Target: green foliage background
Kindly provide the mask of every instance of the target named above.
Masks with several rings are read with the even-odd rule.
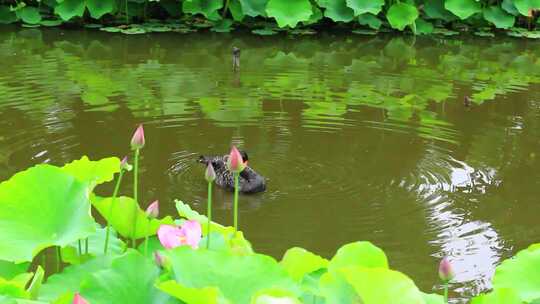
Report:
[[[97,23],[113,25],[136,23],[150,20],[174,23],[186,22],[190,24],[196,23],[203,27],[211,27],[218,32],[226,32],[238,25],[256,29],[258,34],[272,34],[274,30],[311,27],[332,26],[364,27],[372,30],[391,29],[401,31],[410,31],[416,34],[428,34],[444,28],[472,28],[478,30],[524,28],[532,30],[538,26],[538,17],[540,10],[540,0],[351,0],[46,0],[30,1],[4,0],[0,3],[0,24],[21,22],[27,26],[55,26],[66,22],[84,24],[92,24]],[[145,30],[133,27],[128,33],[139,33]]]

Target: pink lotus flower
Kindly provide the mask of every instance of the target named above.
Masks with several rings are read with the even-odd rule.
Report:
[[[160,201],[156,200],[148,206],[145,212],[146,212],[146,215],[151,219],[157,218],[159,214],[159,202]]]
[[[245,165],[243,161],[242,156],[238,150],[235,146],[233,146],[230,152],[227,162],[228,167],[230,171],[237,173],[242,172],[245,167]]]
[[[144,130],[142,124],[140,124],[136,130],[131,140],[131,146],[132,150],[135,150],[143,148],[145,144]]]
[[[184,245],[190,245],[193,249],[197,249],[199,243],[201,239],[202,231],[201,226],[198,221],[190,220],[185,222],[180,228],[176,226],[168,225],[161,225],[158,230],[157,234],[161,244],[168,249],[176,248],[176,247]]]
[[[205,174],[205,178],[209,183],[213,182],[216,178],[216,174],[215,171],[211,162],[208,162],[208,165]]]
[[[75,293],[72,304],[89,304],[89,302],[85,299],[77,292],[78,293]]]
[[[454,278],[454,273],[452,267],[452,266],[446,257],[441,260],[439,267],[439,275],[440,279],[444,282],[448,282]]]

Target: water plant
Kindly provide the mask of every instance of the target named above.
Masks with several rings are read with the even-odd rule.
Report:
[[[134,215],[137,211],[138,201],[138,178],[139,158],[140,150],[144,147],[145,143],[144,130],[142,124],[137,127],[137,128],[132,137],[131,142],[131,148],[134,152],[134,166],[133,189],[133,197],[135,201],[133,212]],[[133,218],[133,231],[137,231],[137,217],[135,216]],[[132,239],[132,247],[136,247],[136,240],[134,236]]]
[[[207,206],[207,219],[208,217],[207,226],[207,242],[206,246],[208,250],[210,246],[211,232],[212,210],[212,187],[213,183],[216,178],[216,174],[212,164],[212,162],[208,162],[207,168],[205,172],[205,178],[208,183],[208,188],[207,193],[208,191]]]
[[[145,212],[148,218],[151,219],[155,219],[158,217],[159,213],[159,201],[157,200],[153,202],[147,207],[147,208]],[[145,236],[145,242],[144,244],[145,248],[144,252],[146,256],[147,255],[148,249],[148,241],[150,232],[149,231],[151,227],[150,226],[150,221],[148,221],[147,230],[147,232]]]
[[[448,285],[450,281],[454,278],[454,273],[452,267],[452,266],[447,258],[446,257],[441,260],[438,271],[439,277],[443,283],[444,289],[444,300],[446,304],[448,301]]]
[[[234,145],[231,149],[229,156],[227,160],[227,164],[229,171],[233,172],[234,180],[234,193],[233,220],[235,232],[238,231],[238,207],[239,185],[239,177],[240,173],[244,170],[245,166],[243,161],[242,156],[238,150]]]
[[[131,166],[129,165],[127,161],[127,157],[124,157],[121,162],[120,165],[120,172],[114,189],[110,206],[109,215],[110,217],[112,214],[115,200],[116,200],[123,176],[125,171],[129,171],[131,170]],[[104,254],[107,254],[109,239],[111,225],[110,222],[107,222],[106,236],[105,240],[104,249]],[[80,245],[80,241],[79,244],[79,253],[81,252]]]

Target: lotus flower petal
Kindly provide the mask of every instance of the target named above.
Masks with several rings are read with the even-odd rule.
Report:
[[[143,124],[139,125],[132,137],[131,142],[131,146],[133,150],[140,149],[144,147],[145,143],[145,139],[143,125],[141,125]]]

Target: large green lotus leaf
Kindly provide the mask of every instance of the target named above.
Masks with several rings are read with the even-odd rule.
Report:
[[[26,271],[30,265],[30,262],[20,263],[17,264],[12,262],[0,260],[0,277],[9,280],[18,275],[22,273],[27,272]]]
[[[260,291],[252,297],[251,304],[303,304],[298,299],[295,294],[291,293],[290,291],[277,288],[271,288],[273,289],[263,290]]]
[[[0,5],[0,24],[7,24],[15,22],[18,20],[16,13],[11,11],[9,6],[5,5]]]
[[[350,303],[353,304],[364,304],[360,298],[357,294],[355,290],[347,281],[342,273],[338,272],[328,272],[323,274],[320,278],[319,282],[320,294],[326,299],[325,303],[330,304]]]
[[[457,16],[462,20],[466,19],[476,13],[481,12],[481,7],[480,3],[474,0],[445,0],[445,8]]]
[[[487,294],[483,294],[476,297],[471,300],[470,304],[521,304],[523,303],[520,298],[518,294],[515,290],[508,288],[501,288]]]
[[[515,21],[515,17],[509,14],[504,11],[498,6],[490,6],[483,10],[484,19],[494,24],[498,28],[507,29],[513,27]]]
[[[79,0],[64,0],[58,3],[55,7],[55,13],[59,15],[63,21],[67,21],[77,16],[82,17],[84,13],[86,6],[85,1]]]
[[[276,20],[279,27],[283,27],[288,26],[294,28],[299,22],[308,21],[313,13],[309,0],[296,0],[292,1],[288,0],[269,0],[266,8],[266,12],[269,17],[274,17]]]
[[[136,239],[156,234],[159,227],[164,224],[173,224],[174,220],[169,216],[162,219],[153,219],[149,220],[146,214],[132,198],[128,197],[117,197],[113,202],[112,198],[103,198],[94,196],[92,199],[92,203],[98,211],[112,226],[118,233],[124,237],[129,238],[135,237]],[[136,219],[137,221],[135,234],[133,230],[133,226],[134,210],[136,210]],[[110,213],[111,207],[111,203],[113,204],[112,213]]]
[[[220,304],[231,303],[223,298],[219,289],[215,287],[194,288],[186,287],[180,284],[173,280],[169,280],[158,284],[155,286],[162,291],[176,298],[181,300],[185,303],[195,303],[216,304]]]
[[[92,259],[82,264],[68,266],[60,273],[55,274],[49,277],[45,283],[41,288],[39,295],[39,299],[45,301],[52,301],[62,296],[67,293],[73,293],[79,291],[81,283],[87,276],[97,271],[110,268],[112,255],[103,256]]]
[[[319,5],[325,8],[324,16],[329,18],[336,22],[349,22],[353,20],[354,16],[354,11],[347,6],[346,0],[318,0]]]
[[[105,158],[98,161],[91,161],[87,156],[83,156],[80,160],[76,160],[70,163],[65,165],[62,169],[66,172],[72,175],[79,180],[83,182],[87,182],[92,186],[101,184],[113,180],[114,174],[120,172],[120,160],[116,157]]]
[[[419,34],[430,34],[433,32],[434,28],[432,24],[420,18],[419,18],[415,21],[416,27],[416,32]]]
[[[358,20],[359,24],[364,25],[366,25],[373,29],[377,30],[381,27],[382,23],[377,17],[369,13],[368,13],[358,16]]]
[[[230,302],[239,304],[248,303],[253,295],[259,291],[270,288],[279,288],[292,292],[295,296],[299,295],[300,289],[298,285],[276,261],[268,256],[258,254],[246,255],[237,255],[223,251],[193,250],[185,245],[166,252],[170,262],[177,282],[185,287],[194,288],[217,287]]]
[[[325,259],[306,250],[302,248],[297,247],[293,247],[286,251],[280,263],[283,267],[289,274],[292,278],[299,282],[302,281],[303,277],[307,274],[325,267],[328,265],[328,260]]]
[[[360,241],[343,245],[336,253],[329,263],[328,268],[335,271],[336,270],[343,267],[357,266],[370,267],[377,267],[388,268],[388,261],[384,251],[371,243],[366,241]]]
[[[239,1],[240,0],[232,0],[229,5],[229,9],[234,20],[238,22],[240,22],[244,19],[245,15],[242,9],[242,7]]]
[[[533,251],[540,250],[540,243],[534,243],[536,244],[532,244],[526,249],[529,251]]]
[[[451,21],[456,19],[455,15],[454,15],[444,8],[444,0],[426,0],[424,6],[424,11],[427,17],[433,19],[441,19],[447,21]]]
[[[392,28],[399,29],[397,30],[402,30],[408,25],[412,25],[418,17],[418,11],[416,7],[412,5],[405,3],[397,3],[392,5],[388,11],[386,16]]]
[[[40,23],[42,18],[39,11],[36,7],[27,6],[19,10],[17,10],[17,14],[20,19],[24,22],[30,24],[36,24]]]
[[[244,14],[252,17],[261,16],[266,16],[266,8],[268,1],[269,0],[239,0],[242,10]]]
[[[86,241],[81,240],[80,242],[83,253],[82,258],[79,254],[79,242],[77,241],[63,248],[62,249],[62,258],[64,262],[72,264],[78,264],[87,259],[104,254],[104,247],[106,236],[106,227],[102,228],[96,223],[96,232],[88,237],[88,254],[86,254]],[[108,247],[107,253],[115,255],[120,254],[126,249],[126,244],[117,237],[116,231],[112,228],[110,229]]]
[[[424,300],[425,304],[446,304],[446,303],[443,296],[436,294],[427,294],[422,292],[422,296]]]
[[[198,14],[202,14],[206,17],[212,20],[216,19],[211,17],[218,12],[217,11],[223,7],[223,1],[219,0],[192,0],[190,1],[184,1],[182,8],[184,13]]]
[[[88,184],[79,181],[59,168],[48,165],[38,165],[27,170],[16,174],[7,181],[0,184],[0,246],[0,259],[15,262],[31,261],[36,254],[43,249],[52,246],[64,246],[74,241],[92,234],[95,229],[95,222],[90,213],[89,191]]]
[[[381,11],[383,6],[384,6],[385,2],[384,0],[346,0],[347,6],[353,9],[355,16],[358,16],[365,13],[370,13],[374,15],[376,15]]]
[[[92,18],[97,19],[101,18],[103,15],[114,12],[115,8],[115,1],[113,0],[86,0],[86,4]]]
[[[0,277],[0,295],[4,295],[9,297],[16,298],[26,299],[30,298],[30,293],[24,289],[25,287],[31,279],[33,275],[32,273],[23,273],[16,276],[9,280]]]
[[[323,14],[321,10],[315,5],[312,5],[312,14],[309,19],[308,21],[303,22],[303,25],[309,25],[317,23],[317,22],[323,18]]]
[[[492,281],[494,290],[505,288],[514,289],[518,294],[522,301],[528,302],[540,298],[540,250],[530,250],[526,249],[517,253],[515,257],[505,260],[497,267]]]
[[[425,304],[422,294],[411,279],[399,272],[383,268],[350,267],[341,270],[347,280],[354,288],[363,301],[362,304]]]
[[[521,15],[528,16],[531,9],[540,9],[540,0],[513,0],[514,5],[515,7]]]
[[[202,225],[202,229],[203,235],[207,234],[207,224],[208,218],[205,216],[200,214],[196,211],[192,210],[190,206],[186,204],[179,200],[175,200],[175,205],[179,216],[189,220],[196,220]],[[235,232],[233,227],[224,226],[218,223],[211,222],[211,228],[212,232],[218,232],[226,236],[232,235]]]
[[[169,296],[158,289],[154,286],[156,280],[160,274],[160,269],[155,264],[152,259],[148,259],[138,252],[131,249],[123,255],[113,259],[110,268],[91,273],[86,279],[82,281],[80,292],[83,297],[93,304],[126,303],[134,304],[165,303],[169,300]]]
[[[501,8],[510,14],[516,16],[520,14],[513,2],[513,0],[503,0],[503,2],[501,4]]]

